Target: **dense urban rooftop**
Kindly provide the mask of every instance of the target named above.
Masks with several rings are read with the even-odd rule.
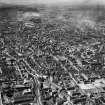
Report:
[[[104,7],[100,6],[90,7],[92,8],[86,7],[80,7],[75,9],[68,7],[55,7],[37,6],[33,8],[20,6],[9,6],[4,8],[4,7],[0,8],[0,88],[0,99],[1,105],[33,105],[31,104],[40,105],[105,105],[105,40],[105,16],[104,18],[105,11]]]

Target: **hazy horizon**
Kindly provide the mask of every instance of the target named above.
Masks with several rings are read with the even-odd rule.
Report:
[[[38,4],[53,5],[62,5],[60,4],[65,5],[67,5],[65,4],[70,5],[99,5],[97,4],[101,5],[105,5],[105,0],[0,0],[0,4],[2,5],[3,4],[18,5],[31,5]]]

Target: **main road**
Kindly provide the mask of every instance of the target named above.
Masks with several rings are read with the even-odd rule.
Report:
[[[40,84],[38,80],[38,76],[39,76],[34,69],[32,69],[29,65],[26,60],[21,60],[23,64],[24,64],[27,69],[25,69],[28,74],[32,76],[33,82],[33,88],[35,96],[37,100],[37,105],[42,105],[40,92],[39,87],[40,89]]]

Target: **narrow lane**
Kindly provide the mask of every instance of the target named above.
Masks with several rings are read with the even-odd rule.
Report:
[[[2,103],[1,93],[1,89],[0,91],[0,105],[4,105]]]

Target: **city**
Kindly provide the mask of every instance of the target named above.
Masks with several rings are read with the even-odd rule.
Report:
[[[59,7],[53,7],[37,6],[33,8],[21,6],[9,6],[0,8],[0,105],[105,105],[105,40],[105,22],[104,24],[105,19],[104,14],[105,8],[99,6],[91,7],[80,7],[76,8],[64,7],[63,8]]]

